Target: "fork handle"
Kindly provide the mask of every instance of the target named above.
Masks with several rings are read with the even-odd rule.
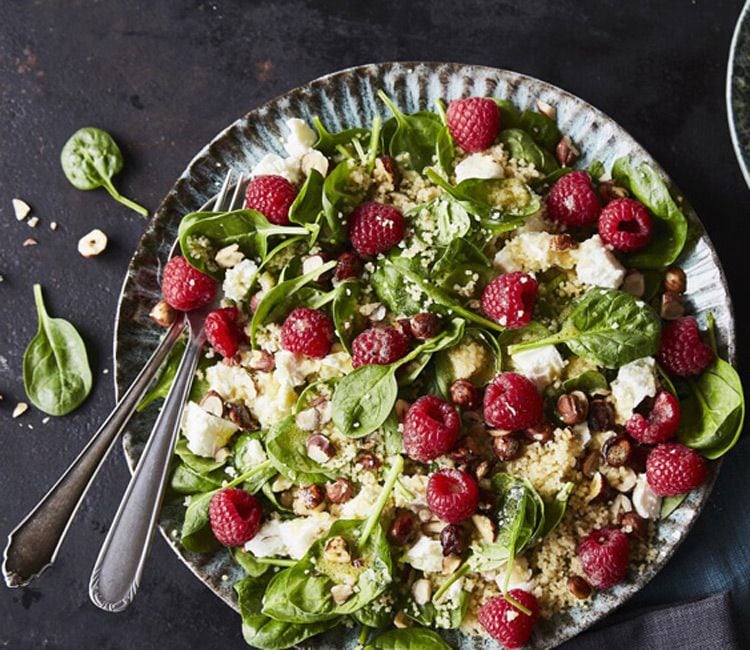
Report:
[[[134,381],[124,394],[108,417],[73,462],[36,506],[9,535],[2,568],[6,584],[10,587],[18,587],[26,585],[53,563],[80,504],[114,442],[131,417],[159,368],[173,348],[183,329],[184,319],[181,314],[170,328]]]
[[[196,332],[192,332],[175,378],[104,542],[92,572],[89,587],[90,599],[101,609],[112,612],[122,611],[132,602],[138,587],[150,546],[165,490],[166,481],[172,455],[179,429],[181,413],[189,392],[205,338],[202,327]]]

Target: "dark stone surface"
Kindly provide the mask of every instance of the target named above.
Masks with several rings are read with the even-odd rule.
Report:
[[[534,75],[574,92],[614,117],[651,151],[689,197],[721,254],[734,296],[740,333],[750,306],[746,253],[750,199],[730,144],[724,105],[725,67],[733,25],[742,5],[739,1],[673,0],[638,5],[611,0],[594,3],[560,2],[348,2],[288,0],[273,2],[65,2],[12,0],[0,4],[0,270],[0,421],[2,425],[0,460],[0,533],[5,534],[28,510],[67,465],[112,406],[112,317],[125,268],[145,222],[109,199],[103,191],[79,193],[66,183],[57,159],[63,143],[77,127],[93,124],[111,131],[125,151],[126,169],[116,181],[124,193],[153,209],[195,152],[218,131],[252,106],[319,75],[356,64],[384,60],[452,60],[505,67]],[[119,448],[109,458],[77,518],[56,565],[27,590],[0,590],[0,644],[9,647],[91,648],[242,647],[239,619],[184,569],[160,538],[155,542],[138,599],[124,614],[110,615],[95,609],[86,596],[89,571],[128,478]],[[737,621],[749,625],[750,597],[733,570],[729,532],[737,533],[746,515],[740,499],[730,498],[745,488],[742,471],[750,456],[747,441],[729,457],[712,500],[693,533],[664,572],[636,599],[638,604],[660,604],[734,586]],[[76,414],[45,423],[36,411],[12,421],[10,412],[23,395],[20,373],[22,352],[36,328],[31,289],[32,282],[43,283],[50,312],[74,321],[88,343],[97,380],[91,397]],[[74,251],[78,238],[95,226],[110,235],[109,249],[97,260],[85,260]],[[30,203],[41,220],[36,231],[14,220],[10,200],[18,195]],[[740,363],[747,368],[748,348],[740,340]],[[21,248],[28,236],[38,238],[38,247]]]

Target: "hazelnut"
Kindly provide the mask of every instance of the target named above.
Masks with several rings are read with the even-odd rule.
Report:
[[[442,323],[438,315],[431,312],[423,312],[413,315],[409,321],[412,336],[418,340],[427,340],[433,338],[441,331]]]
[[[555,251],[564,251],[578,248],[578,243],[570,234],[557,234],[552,237],[550,244],[550,248]]]
[[[393,157],[386,155],[378,156],[378,160],[382,165],[384,170],[391,179],[394,189],[394,190],[398,190],[400,183],[400,173],[396,162]]]
[[[582,391],[577,390],[570,393],[564,394],[559,397],[556,404],[557,411],[561,420],[568,425],[575,425],[585,421],[588,415],[589,406],[587,397]]]
[[[390,541],[397,546],[404,546],[408,544],[414,539],[417,529],[414,519],[411,513],[403,512],[396,517],[391,524],[387,536]]]
[[[532,427],[526,429],[524,433],[527,439],[532,442],[537,442],[544,445],[552,439],[554,431],[554,426],[548,421],[545,420]]]
[[[513,460],[519,457],[522,450],[521,443],[517,436],[513,434],[509,434],[503,436],[493,437],[493,450],[498,459],[505,462]]]
[[[249,309],[251,313],[255,313],[259,304],[262,300],[264,296],[264,291],[258,291],[251,296],[249,302]]]
[[[488,460],[483,460],[479,462],[473,470],[473,473],[477,481],[480,481],[487,476],[492,468],[492,463]]]
[[[353,495],[353,484],[347,478],[339,477],[332,483],[328,483],[325,488],[327,497],[330,502],[334,504],[340,504],[349,501]]]
[[[634,489],[638,481],[638,476],[630,467],[623,467],[618,474],[610,474],[610,480],[611,486],[619,492],[626,493]]]
[[[487,543],[491,543],[494,542],[496,534],[496,528],[494,522],[489,517],[482,515],[476,515],[476,514],[471,517],[472,522],[474,525],[482,540]]]
[[[84,257],[89,258],[97,256],[103,252],[106,249],[108,241],[106,234],[99,229],[94,229],[80,239],[78,243],[78,252]]]
[[[275,367],[275,359],[270,353],[264,350],[252,350],[249,354],[247,358],[246,364],[249,369],[264,372],[271,372]]]
[[[590,479],[594,477],[600,466],[601,462],[601,455],[598,451],[592,450],[585,457],[583,461],[581,470],[584,476]]]
[[[621,467],[627,465],[631,457],[633,444],[626,436],[617,435],[609,438],[605,441],[602,447],[602,453],[607,464],[613,467]]]
[[[395,616],[393,621],[394,625],[397,629],[404,629],[410,627],[412,623],[410,618],[402,611],[398,611]]]
[[[397,399],[395,406],[395,410],[397,418],[399,422],[403,422],[409,409],[411,405],[410,402],[403,399]]]
[[[315,431],[320,425],[320,413],[316,408],[312,407],[298,412],[295,417],[295,422],[301,431]]]
[[[663,284],[665,291],[680,294],[684,293],[686,289],[686,276],[684,271],[681,267],[673,266],[667,269],[665,273]]]
[[[325,490],[319,485],[312,484],[310,485],[301,487],[297,490],[294,501],[294,510],[296,514],[309,514],[309,512],[318,510],[322,507],[325,501]]]
[[[593,588],[586,579],[579,575],[571,575],[567,582],[567,587],[573,596],[582,600],[586,599],[591,595]]]
[[[642,540],[646,540],[648,536],[648,525],[647,521],[634,512],[627,512],[622,517],[620,521],[620,529],[626,534]]]
[[[604,203],[608,203],[613,200],[621,198],[625,198],[629,196],[627,189],[612,180],[599,182],[598,188],[599,194]]]
[[[410,320],[407,318],[401,318],[396,320],[394,324],[394,328],[401,332],[405,336],[408,338],[414,338],[411,329]]]
[[[417,517],[420,523],[427,523],[433,519],[433,514],[429,508],[422,508],[417,512]]]
[[[244,254],[239,250],[239,246],[236,242],[220,249],[216,254],[214,258],[219,267],[227,269],[235,266],[241,262],[244,258]]]
[[[356,464],[361,466],[364,470],[377,470],[381,466],[381,462],[374,454],[366,453],[359,456],[356,461]]]
[[[595,398],[590,401],[589,406],[588,424],[592,433],[596,433],[606,431],[610,431],[614,425],[615,417],[613,405],[603,398]]]
[[[223,418],[225,414],[225,405],[220,395],[214,391],[208,391],[203,397],[200,402],[200,405],[203,410],[219,418]]]
[[[580,151],[573,143],[571,139],[568,135],[564,135],[558,143],[555,150],[556,158],[559,164],[563,167],[570,167],[580,156]]]
[[[624,494],[621,493],[615,496],[610,507],[610,513],[612,520],[619,525],[624,515],[632,511],[633,507],[631,500]]]
[[[432,586],[429,580],[422,578],[415,581],[411,588],[412,595],[416,604],[421,606],[427,604],[432,598]]]
[[[635,270],[631,270],[626,273],[621,288],[621,290],[637,298],[641,298],[645,292],[645,279],[643,273]]]
[[[323,559],[336,563],[349,564],[351,561],[351,556],[349,552],[346,540],[340,536],[335,536],[328,539],[325,545],[323,553]]]
[[[467,548],[466,537],[466,532],[463,527],[453,524],[448,524],[441,529],[440,534],[440,540],[442,551],[444,557],[455,555],[459,556],[464,554]]]
[[[364,269],[364,262],[357,254],[351,251],[346,251],[339,256],[335,269],[334,278],[338,281],[342,281],[347,279],[360,277]]]
[[[233,422],[241,431],[255,431],[259,430],[259,426],[256,420],[254,419],[249,410],[244,404],[238,403],[231,403],[227,405],[227,412],[229,420]]]
[[[462,559],[455,555],[450,555],[443,558],[442,565],[442,575],[450,575],[456,571],[462,563]]]
[[[354,591],[352,586],[345,584],[339,584],[333,586],[330,590],[331,595],[333,599],[336,604],[340,605],[344,603],[353,595]]]
[[[661,302],[660,315],[665,320],[674,320],[683,316],[685,312],[683,300],[680,294],[668,291],[662,294]]]
[[[592,503],[599,503],[607,500],[610,493],[610,488],[606,478],[601,472],[596,472],[591,480],[588,493],[586,496],[585,501],[587,504]]]
[[[548,103],[540,99],[536,99],[535,104],[538,112],[544,115],[553,121],[556,120],[556,108]]]
[[[165,300],[161,300],[156,303],[150,312],[149,315],[154,322],[163,327],[169,327],[174,322],[176,315],[175,311]]]
[[[472,384],[468,379],[458,379],[451,384],[450,389],[450,397],[452,402],[457,406],[466,410],[475,410],[480,407],[482,398],[480,389]]]
[[[335,447],[325,435],[321,434],[314,434],[309,436],[306,442],[306,449],[308,457],[320,464],[324,464],[331,460],[335,455],[336,451]],[[316,409],[310,409],[314,411]]]

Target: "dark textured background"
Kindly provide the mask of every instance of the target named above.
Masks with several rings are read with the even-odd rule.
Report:
[[[720,252],[733,292],[741,337],[745,330],[742,317],[749,313],[747,245],[750,195],[741,178],[729,140],[724,103],[725,70],[732,29],[741,6],[740,1],[672,0],[649,3],[552,1],[338,2],[327,0],[132,2],[28,1],[7,0],[0,3],[0,275],[0,435],[0,534],[4,535],[25,514],[78,451],[113,404],[111,342],[116,299],[126,267],[145,222],[109,199],[104,191],[78,192],[66,183],[57,159],[65,139],[78,127],[91,124],[112,132],[126,155],[126,170],[116,180],[124,193],[153,209],[195,152],[217,132],[251,107],[320,75],[355,64],[389,60],[437,60],[487,64],[532,74],[569,90],[610,114],[652,152],[692,201]],[[120,448],[109,458],[79,514],[56,565],[28,589],[0,591],[0,645],[4,647],[97,648],[242,647],[239,618],[190,575],[160,538],[155,543],[138,599],[124,614],[105,614],[88,602],[88,573],[128,478]],[[11,408],[22,398],[21,355],[36,326],[31,290],[33,282],[43,283],[50,312],[75,322],[88,344],[97,381],[92,395],[76,414],[44,424],[38,411],[12,421]],[[746,519],[744,501],[730,496],[747,491],[743,473],[750,456],[747,441],[729,457],[712,498],[695,531],[661,575],[635,601],[650,606],[736,586],[729,535]],[[75,252],[77,239],[95,226],[109,234],[110,246],[100,258],[86,261]],[[36,231],[14,219],[10,202],[16,195],[30,202],[41,221]],[[746,580],[734,590],[739,625],[750,626],[750,597]],[[747,369],[749,346],[740,339],[740,363]],[[21,248],[29,235],[40,240],[37,247]],[[57,233],[48,231],[52,220],[59,222]]]

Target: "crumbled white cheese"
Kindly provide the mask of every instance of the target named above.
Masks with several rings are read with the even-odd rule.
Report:
[[[281,527],[283,524],[279,519],[268,519],[261,527],[257,534],[245,544],[244,549],[256,557],[287,556],[288,552],[286,545],[283,540],[281,534]]]
[[[611,389],[618,422],[623,423],[632,415],[634,410],[643,399],[655,396],[657,388],[656,383],[656,367],[654,357],[645,357],[629,363],[621,367],[616,378],[611,384]]]
[[[409,497],[404,490],[397,485],[394,491],[394,502],[397,507],[408,507],[414,509],[427,506],[426,495],[426,490],[429,477],[425,475],[404,475],[399,480],[402,486],[412,494],[413,498]]]
[[[598,234],[581,243],[575,251],[577,281],[588,285],[616,289],[621,285],[626,273],[625,269],[618,261],[611,251],[605,248]]]
[[[225,400],[231,402],[241,402],[250,405],[256,397],[257,393],[255,385],[250,374],[242,366],[230,366],[223,363],[219,363],[206,369],[205,374],[210,389],[216,392]]]
[[[323,153],[317,150],[313,149],[302,156],[300,163],[301,171],[306,177],[309,176],[312,170],[316,170],[324,177],[326,176],[329,166],[329,161]]]
[[[207,412],[194,402],[190,401],[186,406],[183,414],[181,426],[183,434],[187,440],[188,449],[195,454],[204,457],[214,457],[219,450],[224,447],[233,434],[237,431],[237,426],[230,422]]]
[[[564,269],[571,269],[575,263],[575,258],[571,249],[559,251],[554,249],[552,244],[554,235],[547,232],[526,231],[518,234],[506,243],[504,247],[496,255],[494,259],[494,265],[504,271],[509,272],[521,270],[529,272],[537,272],[544,271],[554,266]]]
[[[339,512],[340,519],[364,519],[371,513],[381,491],[378,485],[363,484],[356,496],[343,504]]]
[[[226,271],[222,288],[226,298],[238,303],[246,299],[248,293],[254,282],[258,269],[257,263],[249,259],[244,259]]]
[[[442,572],[443,562],[442,546],[440,542],[432,539],[426,536],[422,535],[418,540],[408,551],[405,556],[405,561],[413,567],[426,573],[431,573]]]
[[[528,592],[532,592],[536,585],[530,568],[527,559],[521,556],[516,556],[514,560],[509,579],[508,589],[520,589]],[[502,592],[505,590],[505,585],[507,566],[507,561],[497,569],[484,574],[485,579],[494,580]]]
[[[297,401],[297,395],[292,384],[288,381],[284,380],[282,375],[277,370],[273,372],[258,373],[256,380],[259,393],[253,403],[248,405],[264,429],[271,427],[292,413]]]
[[[284,147],[289,156],[295,158],[300,158],[311,150],[317,139],[316,132],[307,125],[302,119],[296,118],[291,118],[286,121],[286,125],[290,132],[289,135],[284,143]]]
[[[464,180],[472,178],[481,179],[503,178],[504,174],[503,167],[490,156],[482,153],[476,153],[470,155],[465,158],[455,167],[456,183],[460,183]]]
[[[254,538],[247,542],[243,548],[257,557],[282,556],[289,556],[295,559],[301,559],[309,549],[315,541],[323,537],[330,527],[333,520],[328,513],[322,512],[281,522],[275,518],[266,521]]]
[[[301,174],[300,161],[295,158],[283,158],[277,154],[269,153],[264,156],[252,169],[251,176],[255,177],[265,175],[277,175],[285,178],[292,183],[297,184],[301,179]]]
[[[539,390],[543,390],[549,385],[560,378],[565,362],[554,344],[534,349],[519,352],[511,356],[511,362],[514,368],[533,382]]]

